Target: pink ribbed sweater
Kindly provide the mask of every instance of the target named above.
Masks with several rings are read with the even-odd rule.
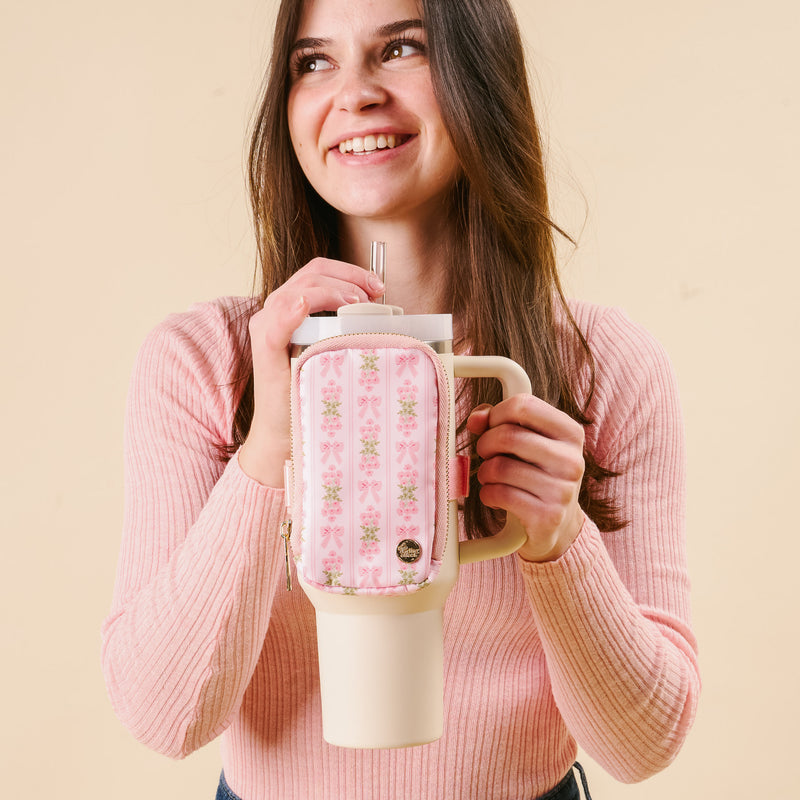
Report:
[[[232,419],[243,384],[235,381],[240,355],[247,352],[247,319],[256,307],[251,300],[224,298],[167,318],[145,341],[135,365],[126,417],[126,511],[113,606],[103,628],[103,667],[115,713],[141,742],[172,757],[182,757],[221,735],[224,770],[230,787],[245,800],[347,800],[532,798],[554,786],[572,765],[578,743],[620,781],[642,780],[670,763],[685,739],[695,713],[699,689],[695,641],[690,628],[684,541],[684,462],[682,425],[672,370],[660,346],[620,311],[576,302],[571,307],[593,350],[598,371],[586,442],[601,463],[623,473],[610,488],[624,504],[627,528],[604,535],[588,519],[570,550],[555,562],[531,565],[514,556],[464,567],[445,609],[445,731],[440,742],[401,750],[355,751],[328,746],[322,739],[313,609],[301,591],[286,592],[280,523],[284,517],[283,491],[262,486],[243,473],[235,456],[225,465],[218,460],[217,447],[229,441]]]

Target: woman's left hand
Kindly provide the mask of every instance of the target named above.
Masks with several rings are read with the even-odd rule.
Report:
[[[483,461],[476,475],[481,484],[480,499],[486,506],[506,510],[518,518],[528,534],[528,540],[518,552],[523,559],[538,562],[551,561],[562,555],[577,537],[583,522],[583,512],[577,502],[585,465],[583,456],[584,438],[583,427],[561,411],[532,395],[521,394],[508,398],[495,406],[483,405],[473,410],[467,422],[467,429],[478,437],[476,448]]]

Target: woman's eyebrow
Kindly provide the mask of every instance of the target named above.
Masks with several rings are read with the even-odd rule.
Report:
[[[376,35],[379,37],[390,37],[399,34],[408,29],[420,29],[424,28],[424,22],[420,19],[408,19],[406,20],[400,20],[383,25],[376,29]]]
[[[410,29],[423,29],[424,25],[422,19],[408,19],[404,20],[399,20],[379,26],[375,31],[374,35],[378,38],[385,38],[394,36]],[[301,50],[310,49],[320,49],[329,46],[333,40],[328,38],[310,37],[305,37],[296,41],[291,48],[291,53]]]
[[[299,50],[312,49],[319,49],[328,46],[332,41],[331,39],[314,37],[306,37],[298,40],[291,46],[290,54],[291,54]]]

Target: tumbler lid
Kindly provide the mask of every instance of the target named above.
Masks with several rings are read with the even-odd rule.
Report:
[[[404,315],[398,307],[364,303],[345,306],[340,309],[340,314],[334,317],[307,317],[291,336],[291,344],[304,347],[326,338],[345,334],[368,333],[392,333],[409,335],[427,343],[448,341],[452,341],[452,314]]]

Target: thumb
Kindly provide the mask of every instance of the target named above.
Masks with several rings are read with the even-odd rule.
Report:
[[[293,333],[309,313],[310,307],[309,302],[305,296],[301,295],[289,310],[289,315],[287,319],[287,327],[291,326],[291,333]]]

